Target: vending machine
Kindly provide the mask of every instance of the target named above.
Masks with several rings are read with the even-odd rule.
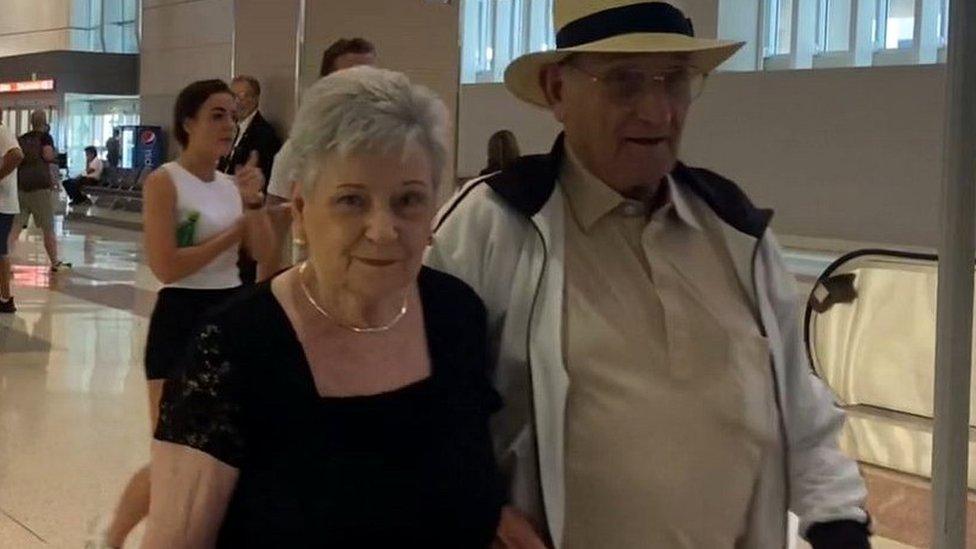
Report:
[[[164,137],[161,126],[122,126],[118,128],[121,134],[121,168],[130,168],[148,167],[154,169],[162,165],[166,158]]]

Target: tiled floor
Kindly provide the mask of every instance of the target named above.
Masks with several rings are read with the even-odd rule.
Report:
[[[68,225],[61,239],[62,257],[77,267],[72,271],[50,275],[38,233],[24,234],[15,251],[15,296],[19,313],[0,316],[0,548],[81,547],[90,519],[111,509],[129,474],[147,461],[149,433],[142,356],[147,320],[155,290],[152,278],[140,262],[138,233],[82,224]]]
[[[75,270],[51,275],[37,232],[26,233],[15,251],[15,294],[19,311],[16,315],[0,315],[0,549],[82,548],[91,519],[109,512],[129,475],[148,459],[149,432],[142,358],[147,322],[157,286],[141,259],[139,232],[73,220],[68,222],[60,239],[63,259],[75,263]],[[875,539],[875,548],[903,549],[907,546]],[[138,531],[128,546],[138,546]]]

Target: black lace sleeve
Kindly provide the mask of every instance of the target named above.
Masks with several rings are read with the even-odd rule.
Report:
[[[170,442],[198,449],[229,465],[239,468],[243,458],[245,442],[241,423],[242,409],[240,385],[240,373],[228,354],[220,329],[217,325],[209,324],[204,327],[193,341],[192,352],[180,376],[166,382],[160,406],[159,421],[154,435],[157,440]]]

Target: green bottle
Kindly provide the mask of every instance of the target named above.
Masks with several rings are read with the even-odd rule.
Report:
[[[189,247],[194,245],[194,241],[196,224],[199,219],[200,215],[198,211],[191,211],[188,215],[186,220],[178,224],[176,231],[176,240],[178,248]]]

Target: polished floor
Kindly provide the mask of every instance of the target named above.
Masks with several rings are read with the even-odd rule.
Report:
[[[61,256],[76,266],[72,271],[51,274],[38,232],[24,233],[14,252],[15,297],[19,312],[14,315],[0,315],[0,548],[81,547],[92,519],[109,511],[130,474],[148,459],[149,428],[142,357],[147,321],[155,290],[153,279],[141,262],[139,233],[69,222],[60,236]]]
[[[74,263],[75,269],[52,275],[37,230],[24,233],[13,254],[15,275],[14,292],[19,310],[15,315],[0,315],[0,549],[81,547],[94,520],[109,513],[129,475],[148,459],[149,429],[142,358],[145,335],[157,284],[142,261],[139,232],[72,219],[62,224],[59,238],[63,259]],[[876,539],[875,547],[893,549],[907,546]],[[137,547],[140,536],[138,530],[127,547]]]

